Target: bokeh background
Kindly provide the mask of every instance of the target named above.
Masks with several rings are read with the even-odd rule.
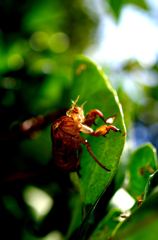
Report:
[[[78,0],[74,1],[66,0],[38,0],[29,1],[8,0],[0,2],[0,139],[1,143],[0,172],[1,197],[0,202],[0,236],[5,236],[1,239],[60,240],[67,234],[73,202],[77,200],[71,188],[71,182],[64,175],[60,176],[52,167],[51,156],[50,124],[70,103],[72,64],[78,54],[83,54],[89,57],[101,66],[109,77],[113,86],[117,91],[124,111],[126,126],[128,131],[126,148],[132,149],[144,142],[150,142],[158,149],[158,10],[158,4],[156,0],[115,0]],[[36,123],[34,131],[26,131],[30,125]],[[70,195],[73,200],[69,201]]]

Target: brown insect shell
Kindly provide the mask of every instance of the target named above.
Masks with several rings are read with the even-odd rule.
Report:
[[[76,171],[76,170],[79,165],[79,153],[81,149],[81,141],[80,130],[81,126],[80,122],[76,121],[71,117],[67,116],[62,116],[62,117],[55,121],[51,128],[53,147],[53,153],[55,164],[62,169],[66,171]]]

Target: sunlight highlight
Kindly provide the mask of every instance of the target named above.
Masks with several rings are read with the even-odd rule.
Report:
[[[111,202],[114,205],[124,212],[130,210],[133,206],[135,202],[135,200],[129,195],[125,189],[121,188],[115,193],[115,194],[112,199]]]
[[[115,23],[111,17],[107,17],[104,13],[101,13],[99,30],[98,35],[98,39],[97,47],[93,45],[94,49],[90,48],[87,50],[86,54],[91,57],[96,61],[105,63],[106,62],[110,64],[113,63],[121,63],[130,59],[136,59],[142,63],[142,64],[147,65],[153,64],[156,60],[158,52],[158,29],[157,24],[153,21],[151,19],[145,12],[138,10],[134,7],[128,6],[123,9],[122,14],[118,23]]]
[[[24,191],[24,198],[26,202],[34,211],[35,216],[38,220],[39,219],[43,217],[49,212],[53,205],[53,199],[44,191],[36,187],[32,186],[28,186]]]

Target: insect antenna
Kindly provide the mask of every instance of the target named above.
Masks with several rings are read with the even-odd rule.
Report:
[[[88,102],[86,101],[83,103],[82,104],[80,107],[83,109],[84,105]]]
[[[74,108],[77,104],[78,101],[80,97],[79,95],[76,99],[77,100],[72,100],[72,108]]]

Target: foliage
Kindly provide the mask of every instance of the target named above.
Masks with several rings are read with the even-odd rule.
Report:
[[[91,158],[85,150],[81,159],[81,183],[83,195],[82,197],[84,204],[94,204],[97,197],[101,194],[102,190],[106,188],[114,174],[117,168],[120,157],[123,147],[125,135],[125,129],[123,121],[122,111],[116,92],[112,88],[108,80],[102,71],[98,69],[98,67],[87,59],[86,58],[82,58],[75,62],[74,69],[74,77],[71,94],[73,99],[79,95],[80,97],[80,103],[84,102],[86,95],[86,100],[85,111],[87,112],[94,108],[99,109],[103,112],[106,117],[116,115],[116,119],[115,123],[118,128],[122,130],[122,134],[109,134],[109,136],[106,136],[106,140],[97,138],[97,146],[96,144],[96,140],[89,138],[95,153],[99,158],[111,171],[110,173],[106,173],[95,164],[91,160]],[[97,183],[99,178],[100,187]]]
[[[152,195],[147,200],[140,209],[139,209],[134,213],[132,217],[131,217],[126,221],[124,223],[119,230],[114,239],[119,239],[123,238],[128,239],[134,239],[132,240],[140,239],[141,237],[144,239],[149,239],[154,240],[157,233],[157,218],[158,214],[157,207],[157,192]]]
[[[121,14],[121,12],[124,6],[127,5],[133,5],[140,8],[141,9],[145,10],[149,10],[149,8],[147,2],[144,0],[136,1],[138,0],[110,0],[106,1],[109,3],[109,6],[113,14],[117,21],[120,18]]]
[[[57,0],[13,1],[7,0],[0,4],[1,11],[0,32],[0,127],[1,152],[0,183],[1,188],[0,211],[0,239],[35,240],[63,239],[70,240],[137,239],[154,239],[157,229],[157,184],[158,180],[157,157],[156,149],[158,148],[157,135],[157,98],[157,74],[158,70],[157,63],[145,69],[136,60],[129,60],[116,71],[106,66],[104,70],[94,62],[83,54],[85,49],[94,43],[99,17],[84,1]],[[89,142],[96,157],[112,171],[107,172],[96,164],[83,145],[80,160],[80,172],[65,173],[54,166],[50,130],[52,122],[63,115],[77,96],[80,96],[79,105],[85,102],[84,109],[85,113],[94,108],[98,108],[104,113],[105,117],[116,115],[114,123],[122,132],[110,132],[105,138],[83,135]],[[116,1],[110,0],[105,3],[105,14],[112,14],[118,21],[124,6],[131,4],[147,11],[150,9],[145,0]],[[135,149],[131,148],[130,133],[134,132]],[[121,199],[116,201],[116,197],[120,190],[126,193]],[[124,209],[120,205],[121,201],[125,206],[131,198],[133,203]],[[144,73],[147,77],[150,84],[142,81]],[[101,120],[97,119],[95,128],[103,124]],[[127,81],[133,88],[126,91]],[[106,5],[111,12],[106,13]],[[117,83],[113,82],[114,77]]]

